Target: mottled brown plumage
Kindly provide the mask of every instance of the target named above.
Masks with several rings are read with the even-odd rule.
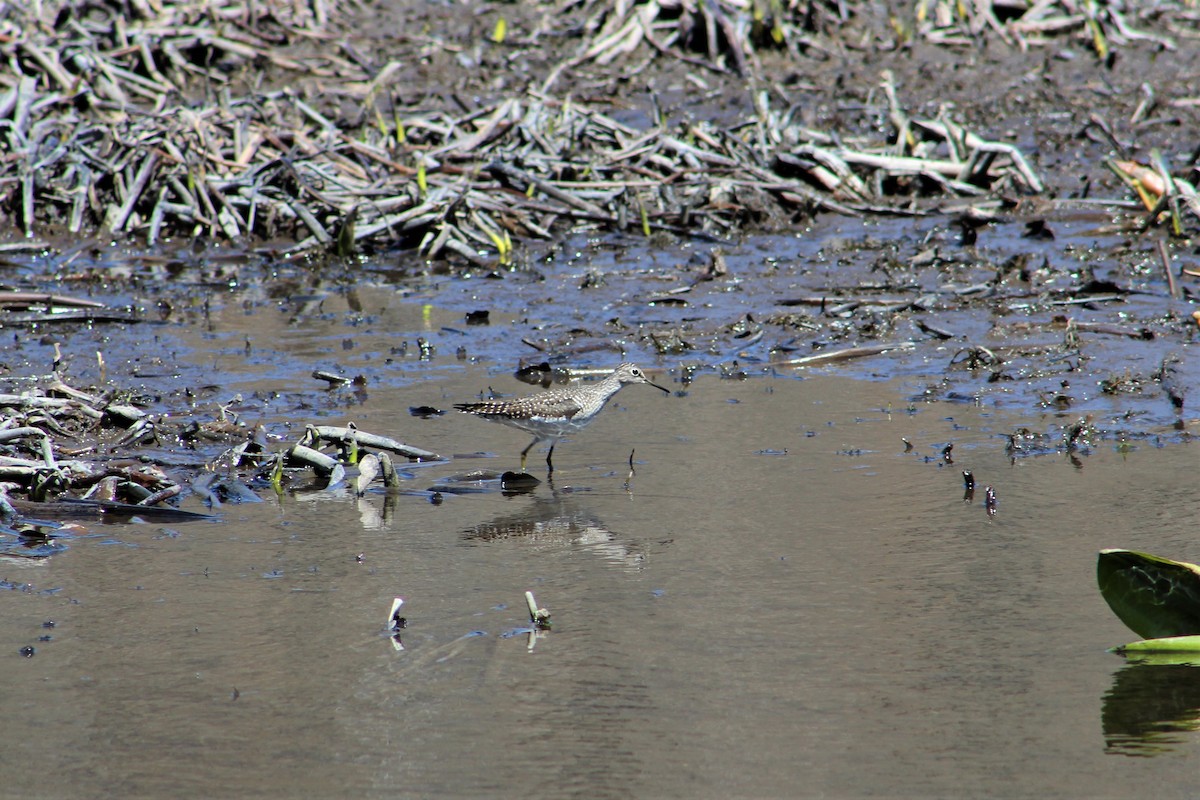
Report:
[[[549,440],[551,444],[546,459],[549,470],[553,472],[552,455],[555,445],[560,438],[583,428],[600,412],[611,398],[626,384],[648,384],[669,394],[669,390],[649,380],[638,366],[627,362],[619,365],[614,371],[599,382],[589,384],[582,383],[518,399],[456,404],[455,409],[531,433],[535,438],[521,453],[521,469],[524,470],[528,451],[541,441]]]

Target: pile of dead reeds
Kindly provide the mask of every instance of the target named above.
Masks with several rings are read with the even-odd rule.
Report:
[[[129,3],[127,14],[112,6],[70,0],[11,11],[0,29],[0,50],[13,70],[0,76],[0,120],[8,167],[0,182],[0,209],[30,237],[51,226],[137,235],[150,243],[181,236],[295,241],[292,252],[416,247],[424,258],[455,256],[479,263],[509,263],[514,240],[548,236],[560,225],[725,234],[750,221],[770,226],[822,208],[847,214],[922,213],[921,197],[1041,192],[1042,181],[1018,148],[964,128],[951,118],[911,119],[887,75],[881,85],[892,134],[872,139],[810,129],[761,91],[754,119],[727,129],[703,123],[638,130],[617,121],[598,107],[550,93],[556,78],[584,61],[612,60],[645,45],[659,56],[698,60],[722,70],[730,58],[738,72],[753,72],[755,47],[818,47],[816,36],[850,17],[845,4],[818,5],[820,21],[797,4],[777,2],[586,2],[572,12],[585,20],[580,48],[535,89],[495,100],[463,115],[378,102],[401,66],[394,62],[375,68],[304,45],[319,40],[332,52],[337,35],[321,2]],[[292,89],[257,91],[252,77],[262,65],[329,84],[359,112],[334,118]],[[1003,25],[984,14],[986,26],[1023,39],[1056,31],[1047,14],[1070,3],[1040,3]],[[957,26],[981,30],[979,19],[946,18],[951,3],[919,3],[928,35]],[[1067,16],[1085,26],[1105,22],[1126,37],[1134,34],[1112,5]]]
[[[916,0],[906,3],[873,4],[846,0],[819,2],[792,0],[652,0],[639,3],[592,0],[580,4],[584,11],[581,27],[588,35],[578,54],[551,75],[552,82],[562,70],[591,60],[603,64],[635,53],[667,54],[709,71],[761,76],[760,53],[780,49],[797,61],[802,55],[821,57],[844,52],[846,47],[894,49],[920,39],[939,45],[973,47],[989,36],[1026,51],[1068,38],[1091,48],[1102,61],[1109,58],[1115,49],[1141,40],[1166,49],[1175,49],[1174,38],[1144,29],[1148,25],[1176,30],[1188,37],[1196,35],[1200,14],[1193,3],[1170,1],[1149,3],[1095,2],[1068,0],[989,0],[967,3],[956,0]]]
[[[341,487],[363,493],[380,474],[389,488],[398,484],[389,453],[409,461],[440,461],[438,454],[352,427],[306,426],[300,439],[287,444],[267,435],[261,427],[248,426],[227,403],[180,413],[157,412],[133,392],[82,390],[68,385],[56,373],[19,393],[0,394],[0,554],[19,554],[2,534],[49,535],[56,524],[30,519],[26,515],[82,518],[100,514],[124,516],[188,516],[173,507],[189,494],[213,509],[226,500],[257,501],[260,496],[246,481],[281,492],[284,484],[294,485],[315,474],[319,488]],[[43,504],[53,502],[70,504],[50,511]],[[35,548],[33,555],[49,554]]]

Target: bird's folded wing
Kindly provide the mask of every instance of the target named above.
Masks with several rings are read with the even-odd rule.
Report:
[[[527,406],[522,406],[519,410],[519,417],[529,419],[535,418],[572,419],[583,408],[574,396],[563,396],[559,397],[543,395],[537,398],[538,402]]]

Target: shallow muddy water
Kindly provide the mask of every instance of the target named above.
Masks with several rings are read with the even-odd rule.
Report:
[[[1192,669],[1128,665],[1104,648],[1137,639],[1109,612],[1094,585],[1095,551],[1119,545],[1197,561],[1196,512],[1177,477],[1195,470],[1193,447],[1142,442],[1081,453],[1008,459],[1003,434],[1034,421],[991,406],[908,402],[913,383],[855,381],[819,373],[739,382],[704,375],[667,398],[646,387],[627,387],[591,428],[557,447],[555,479],[524,495],[443,492],[440,505],[420,495],[297,493],[255,504],[225,505],[216,523],[97,525],[45,563],[7,561],[0,576],[25,588],[1,593],[0,650],[7,651],[6,790],[16,796],[464,797],[1003,796],[1185,795],[1194,786],[1199,708]],[[335,419],[460,457],[411,470],[411,488],[425,490],[467,470],[514,468],[525,434],[460,415],[418,420],[407,408],[523,388],[502,371],[445,364],[371,391]],[[553,631],[532,637],[522,595],[529,588],[553,614]],[[384,629],[393,596],[403,596],[408,624],[398,650]],[[980,485],[974,503],[964,501],[960,470],[971,469]],[[981,504],[985,484],[998,492],[999,512],[990,518]],[[257,382],[246,374],[227,386],[243,392]],[[945,465],[939,451],[951,441],[955,464]],[[530,471],[546,477],[536,450]]]
[[[355,497],[297,469],[282,495],[213,509],[220,521],[88,525],[51,559],[0,561],[0,653],[9,652],[5,785],[14,796],[464,797],[1083,796],[1190,793],[1197,763],[1200,704],[1192,668],[1131,665],[1105,649],[1137,639],[1110,613],[1095,585],[1097,550],[1126,546],[1195,562],[1197,512],[1178,476],[1195,472],[1191,404],[1178,416],[1158,391],[1101,393],[1095,379],[1122,369],[1146,377],[1170,348],[1189,349],[1195,337],[1169,321],[1158,338],[1097,337],[998,379],[951,363],[959,350],[1007,336],[1039,346],[1063,337],[1045,325],[1056,311],[1020,300],[996,318],[985,307],[933,306],[925,318],[959,335],[821,369],[780,367],[777,359],[859,342],[834,314],[792,327],[754,327],[785,298],[871,291],[870,255],[838,255],[877,235],[908,259],[937,231],[931,223],[871,226],[843,221],[810,238],[763,238],[727,248],[728,276],[688,287],[711,250],[687,243],[653,248],[576,240],[503,277],[434,274],[378,262],[351,274],[214,257],[179,262],[117,254],[80,271],[95,298],[142,308],[143,324],[40,325],[13,337],[6,353],[9,392],[43,384],[58,342],[64,381],[130,389],[165,425],[218,417],[262,428],[273,452],[298,439],[307,423],[356,426],[443,454],[446,461],[402,467],[405,491]],[[467,473],[516,469],[526,434],[459,414],[416,416],[409,409],[536,391],[511,375],[531,343],[575,366],[610,367],[627,353],[673,392],[628,386],[589,428],[556,447],[554,480],[510,497]],[[191,475],[231,443],[185,445],[170,438],[132,453]],[[968,260],[915,278],[948,297],[988,272]],[[1150,320],[1167,302],[1148,276],[1146,292],[1125,296],[1122,307]],[[554,616],[551,632],[531,634],[523,594],[529,589]],[[648,335],[673,330],[692,343],[684,354],[656,355]],[[1068,452],[1063,432],[1088,413],[1097,430]],[[313,369],[363,377],[362,385],[326,390]],[[409,623],[395,642],[385,628],[396,596]],[[1082,321],[1121,321],[1110,306],[1071,310]],[[27,272],[56,292],[54,263],[33,262]],[[1025,429],[1035,438],[1013,458],[1008,435]],[[530,453],[530,471],[545,480],[543,448]],[[467,325],[464,314],[486,308],[490,325]],[[976,496],[965,501],[962,470],[975,474]],[[998,514],[984,512],[986,486],[997,492]],[[1046,271],[1045,281],[1069,279],[1065,262]],[[912,333],[891,331],[879,339],[902,344]],[[990,263],[1008,257],[998,235]],[[194,494],[181,507],[207,512]]]

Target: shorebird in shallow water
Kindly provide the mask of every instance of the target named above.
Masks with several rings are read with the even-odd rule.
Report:
[[[549,440],[551,444],[546,459],[549,471],[553,472],[552,455],[556,442],[565,435],[579,431],[594,419],[616,393],[626,384],[649,384],[669,395],[669,390],[649,380],[638,366],[626,362],[621,364],[610,374],[597,383],[582,383],[518,399],[455,404],[455,409],[531,433],[535,438],[521,453],[521,470],[524,471],[528,452],[541,441]]]

